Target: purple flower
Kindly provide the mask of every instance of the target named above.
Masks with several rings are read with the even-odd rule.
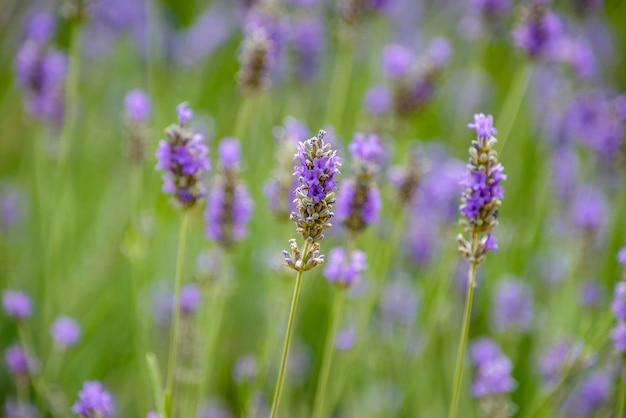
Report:
[[[64,115],[64,88],[66,72],[66,58],[64,54],[52,48],[47,47],[31,40],[27,40],[20,49],[16,57],[15,68],[17,79],[24,92],[27,110],[33,115],[50,122],[57,127],[61,125]]]
[[[605,199],[602,193],[599,189],[592,186],[582,186],[577,189],[571,204],[570,213],[572,221],[576,227],[584,229],[597,230],[606,223],[608,211],[608,207]]]
[[[594,356],[584,352],[582,343],[570,343],[566,341],[560,341],[547,349],[540,358],[539,363],[539,367],[544,383],[545,387],[552,387],[564,376],[574,372],[582,370],[590,366],[594,361]]]
[[[590,45],[583,38],[563,38],[559,44],[557,51],[557,59],[563,63],[571,67],[574,71],[577,77],[584,79],[588,79],[596,75],[597,71],[597,63]]]
[[[626,246],[625,246],[621,248],[620,249],[617,254],[617,261],[621,264],[626,265]]]
[[[4,309],[7,315],[17,318],[22,319],[30,317],[32,312],[31,301],[30,297],[24,292],[20,290],[14,290],[8,289],[3,292],[2,299]]]
[[[406,76],[409,72],[414,64],[415,60],[414,54],[406,47],[398,44],[391,44],[384,47],[382,58],[384,71],[391,79],[398,79]]]
[[[245,383],[249,384],[253,383],[256,378],[258,371],[258,365],[256,360],[254,356],[250,355],[246,355],[238,359],[235,365],[233,372],[233,378],[235,382],[239,385]]]
[[[56,24],[54,16],[48,13],[42,12],[31,15],[26,23],[26,37],[42,45],[48,43],[54,34],[56,28]]]
[[[581,284],[580,289],[580,298],[582,306],[592,306],[599,307],[602,305],[604,297],[604,286],[593,280],[589,280]]]
[[[576,417],[587,417],[600,410],[608,399],[613,387],[613,378],[605,372],[601,371],[595,371],[587,376],[574,395],[574,400],[570,408],[570,412],[567,416]]]
[[[33,368],[31,359],[29,357],[19,344],[15,344],[8,347],[5,351],[5,360],[10,373],[15,374],[27,374]]]
[[[617,319],[622,321],[626,321],[626,282],[620,281],[615,285],[614,296],[611,307]]]
[[[533,317],[533,307],[531,290],[525,283],[515,279],[506,279],[499,282],[496,289],[492,310],[492,322],[495,328],[500,333],[512,328],[520,332],[528,331],[532,323]]]
[[[160,418],[160,417],[157,412],[153,411],[150,411],[149,413],[148,411],[147,418]]]
[[[325,46],[325,29],[324,22],[321,18],[313,16],[305,16],[299,18],[292,26],[293,35],[292,36],[296,58],[296,72],[298,77],[302,80],[308,80],[314,76],[319,66],[319,58]]]
[[[244,92],[249,93],[255,93],[267,87],[270,81],[271,72],[276,68],[285,37],[285,20],[275,21],[273,13],[266,13],[261,7],[250,9],[244,27],[244,39],[239,52],[240,71],[238,75],[238,82]]]
[[[157,162],[156,169],[165,170],[163,177],[164,184],[162,190],[165,194],[173,194],[181,205],[186,209],[191,207],[206,194],[200,182],[201,175],[210,169],[209,150],[205,143],[204,136],[188,129],[184,126],[193,115],[192,110],[187,107],[187,103],[185,102],[177,106],[177,111],[179,119],[179,125],[172,125],[165,130],[169,139],[160,140],[156,154]]]
[[[515,45],[523,49],[530,58],[535,59],[551,53],[555,47],[555,43],[559,40],[562,33],[561,21],[557,15],[549,11],[545,2],[540,0],[534,0],[529,7],[521,23],[513,30],[512,34]]]
[[[341,164],[340,159],[329,143],[324,142],[325,131],[321,130],[316,137],[311,138],[304,142],[299,142],[295,159],[298,163],[294,168],[293,173],[301,184],[295,191],[296,199],[296,211],[292,212],[291,218],[296,224],[296,229],[303,237],[305,241],[310,237],[314,243],[323,240],[323,231],[331,226],[329,222],[333,216],[332,207],[335,202],[334,193],[337,189],[336,175],[340,173],[339,168]]]
[[[50,332],[56,343],[64,347],[69,347],[77,344],[80,338],[81,330],[79,325],[76,320],[68,316],[59,316],[51,326]]]
[[[501,349],[495,341],[487,337],[480,337],[473,341],[470,346],[470,356],[473,364],[478,367],[488,364],[492,359],[501,355]]]
[[[492,149],[497,141],[493,135],[498,132],[493,126],[493,121],[491,115],[486,116],[482,113],[474,115],[474,123],[467,126],[476,130],[477,139],[472,142],[468,167],[464,184],[466,188],[462,195],[462,202],[460,208],[464,229],[473,237],[484,234],[477,244],[468,242],[461,234],[458,238],[460,252],[471,262],[479,264],[484,260],[487,251],[493,251],[497,249],[497,244],[490,232],[497,224],[498,211],[504,194],[504,190],[500,183],[506,179],[503,166],[497,161],[497,153]]]
[[[133,121],[144,122],[150,117],[151,111],[151,100],[147,93],[139,89],[135,89],[128,92],[125,98],[125,109],[127,117]]]
[[[386,113],[390,110],[392,102],[392,97],[391,93],[385,86],[381,85],[376,85],[369,89],[366,93],[365,100],[365,104],[367,109],[369,113],[373,115],[378,116],[382,115]]]
[[[511,377],[512,368],[512,364],[509,358],[505,356],[495,342],[488,343],[488,339],[482,337],[478,342],[478,347],[471,346],[470,350],[473,359],[479,360],[474,363],[476,370],[472,388],[473,396],[480,398],[481,397],[511,392],[516,388],[517,382]]]
[[[349,149],[354,158],[355,174],[354,178],[346,181],[343,185],[341,195],[337,202],[336,215],[346,228],[354,233],[360,233],[368,226],[378,220],[382,204],[380,194],[374,180],[374,176],[378,172],[380,163],[384,155],[384,149],[380,146],[378,136],[373,134],[367,135],[360,133],[356,133],[354,139],[350,144]]]
[[[180,295],[180,310],[186,314],[190,314],[196,311],[199,306],[201,302],[201,293],[199,288],[197,284],[193,283],[190,283],[182,287]]]
[[[342,351],[346,351],[350,349],[354,346],[356,339],[356,335],[355,331],[353,327],[348,327],[339,331],[336,336],[335,342],[335,346],[338,350]]]
[[[182,127],[186,126],[185,125],[189,120],[193,118],[193,111],[192,109],[188,107],[188,102],[182,102],[176,108],[179,120],[178,124]]]
[[[428,56],[434,66],[439,67],[443,67],[448,61],[450,57],[451,53],[451,48],[449,43],[447,39],[443,37],[437,37],[432,40],[429,45],[428,50]]]
[[[114,411],[113,398],[104,388],[100,382],[96,381],[86,381],[78,394],[79,399],[72,407],[72,412],[79,415],[84,418],[109,418],[113,416]]]
[[[470,5],[472,9],[482,15],[485,22],[493,24],[493,21],[500,20],[508,13],[511,8],[511,0],[470,0]]]
[[[0,190],[0,231],[6,231],[20,223],[25,216],[26,206],[26,199],[22,190],[15,185],[10,185]]]
[[[329,253],[327,265],[324,271],[324,275],[331,283],[335,283],[342,288],[347,288],[361,280],[362,273],[367,269],[367,256],[362,250],[354,250],[348,255],[343,247],[334,247]]]
[[[613,330],[611,335],[612,341],[613,339],[614,347],[621,353],[626,353],[626,323],[620,320]]]
[[[28,403],[18,403],[12,399],[8,398],[5,402],[3,410],[4,410],[5,418],[39,418],[39,413],[36,406],[32,404]]]
[[[570,146],[559,146],[554,152],[552,159],[552,182],[557,194],[563,199],[568,199],[575,189],[578,182],[578,171],[579,167],[577,155]]]
[[[228,406],[223,400],[218,398],[205,400],[198,409],[197,418],[233,418],[233,415]]]
[[[206,234],[208,238],[215,240],[225,247],[229,247],[244,238],[247,232],[247,224],[252,214],[253,204],[246,187],[238,177],[238,172],[237,168],[240,157],[239,142],[234,138],[225,138],[220,142],[219,152],[221,171],[210,193],[205,214],[206,228]]]
[[[240,148],[238,140],[235,138],[230,137],[222,139],[219,145],[218,152],[220,161],[223,167],[227,169],[231,169],[238,165],[240,161]]]
[[[493,125],[493,119],[492,115],[486,115],[482,113],[474,114],[474,123],[468,124],[468,128],[475,129],[478,137],[487,138],[496,135],[498,131]]]

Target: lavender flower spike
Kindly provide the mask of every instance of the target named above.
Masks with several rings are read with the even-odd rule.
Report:
[[[108,418],[112,417],[114,412],[113,399],[111,395],[105,390],[100,382],[96,381],[85,381],[82,390],[78,393],[79,399],[72,407],[72,412],[79,415],[83,418]]]
[[[295,189],[296,198],[294,202],[296,210],[290,214],[290,219],[296,223],[296,230],[303,238],[307,244],[308,249],[303,259],[295,240],[290,240],[291,252],[283,251],[285,258],[285,265],[297,271],[304,271],[309,270],[323,263],[323,256],[319,255],[319,242],[324,238],[323,231],[332,227],[330,221],[334,215],[332,209],[335,202],[335,192],[338,186],[334,176],[340,173],[339,168],[341,164],[340,159],[329,143],[324,143],[325,130],[320,130],[318,135],[298,144],[296,153],[294,157],[299,163],[294,169],[294,173],[301,185]]]
[[[59,316],[52,325],[50,330],[54,340],[59,345],[63,347],[69,347],[77,344],[80,338],[80,327],[76,320],[68,316]]]
[[[493,147],[497,141],[493,135],[498,132],[493,125],[492,115],[485,116],[483,113],[474,115],[474,123],[467,126],[476,130],[477,139],[473,141],[469,150],[470,156],[465,184],[466,188],[462,196],[462,202],[460,209],[462,216],[461,223],[466,231],[471,237],[471,241],[466,240],[461,234],[458,238],[459,250],[471,263],[478,265],[484,261],[486,253],[497,249],[497,243],[491,231],[497,224],[498,211],[505,189],[499,184],[506,179],[503,167],[497,160],[497,154]]]
[[[378,136],[373,134],[369,135],[357,133],[349,148],[354,158],[355,172],[355,177],[347,181],[343,186],[342,197],[338,199],[336,211],[337,217],[352,234],[362,233],[366,227],[378,220],[382,204],[380,194],[375,182],[375,176],[379,170],[379,165],[383,156],[383,150],[379,143]]]
[[[361,274],[367,269],[367,256],[362,250],[354,250],[348,254],[343,247],[337,247],[330,250],[327,265],[324,271],[324,275],[330,282],[334,283],[341,288],[345,288],[349,287],[357,282],[361,279]]]
[[[336,155],[336,151],[331,149],[331,145],[324,142],[325,131],[320,130],[318,135],[298,144],[295,158],[299,163],[294,169],[294,173],[301,184],[295,191],[296,197],[294,201],[297,210],[291,214],[291,218],[296,224],[298,233],[302,235],[303,239],[317,243],[323,239],[323,231],[331,227],[330,221],[333,216],[332,208],[335,202],[335,192],[338,186],[334,176],[340,173],[339,169],[341,165],[340,158]]]
[[[205,196],[205,192],[200,182],[202,172],[210,170],[210,162],[208,156],[209,151],[203,135],[193,132],[185,126],[189,120],[193,116],[193,112],[187,107],[187,103],[183,102],[177,108],[179,119],[179,125],[172,125],[165,130],[168,138],[160,141],[156,154],[158,162],[155,168],[166,172],[163,176],[164,183],[162,191],[168,194],[173,194],[184,209],[192,208],[198,200]]]
[[[253,204],[246,187],[239,178],[240,149],[238,140],[234,138],[226,138],[221,141],[219,146],[220,174],[217,178],[209,197],[205,215],[207,237],[218,242],[223,248],[230,248],[245,237],[247,224],[252,214]]]

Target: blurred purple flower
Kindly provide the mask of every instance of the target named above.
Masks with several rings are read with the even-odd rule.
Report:
[[[330,282],[335,284],[342,288],[346,288],[351,286],[361,280],[362,274],[367,269],[367,256],[362,250],[354,250],[348,255],[343,247],[335,247],[329,251],[328,257],[324,271],[324,275]]]
[[[442,37],[438,37],[433,39],[432,39],[429,45],[427,54],[431,61],[434,66],[438,67],[442,67],[448,63],[451,53],[451,48],[450,44],[446,38]]]
[[[77,344],[80,338],[81,332],[80,326],[74,318],[67,316],[59,316],[51,326],[50,331],[53,338],[57,344],[63,347],[69,347]]]
[[[36,406],[29,403],[25,403],[17,402],[11,398],[7,398],[5,402],[3,410],[6,418],[39,418],[39,412]]]
[[[622,353],[626,353],[626,322],[620,320],[614,328],[612,332],[611,337],[613,341],[615,349]]]
[[[240,241],[244,238],[247,232],[247,224],[253,212],[253,204],[246,186],[240,181],[237,167],[240,160],[240,149],[238,140],[234,138],[224,138],[220,143],[218,152],[221,170],[210,193],[205,213],[206,231],[207,237],[216,241],[227,248]]]
[[[151,112],[151,100],[147,93],[139,89],[133,89],[127,93],[124,103],[125,103],[125,109],[126,115],[131,121],[144,122],[149,119]]]
[[[205,142],[204,136],[188,129],[184,126],[194,114],[188,106],[186,101],[177,106],[179,125],[172,125],[165,130],[169,139],[160,140],[156,154],[157,162],[156,169],[167,171],[163,176],[164,184],[162,190],[165,194],[173,194],[181,205],[186,209],[191,207],[206,194],[200,182],[201,175],[210,169],[209,150]]]
[[[25,216],[26,208],[26,198],[22,190],[16,185],[9,185],[2,188],[0,192],[0,230],[6,231],[22,222]]]
[[[626,265],[626,246],[620,248],[617,254],[617,259],[618,263],[625,265]]]
[[[319,60],[325,46],[325,31],[324,20],[316,16],[304,16],[298,18],[292,25],[292,40],[294,47],[296,59],[296,73],[299,79],[307,81],[312,78],[316,73],[319,67]]]
[[[580,301],[582,306],[595,307],[601,307],[603,303],[604,299],[604,293],[605,289],[601,284],[594,280],[588,280],[581,284],[580,289]]]
[[[338,350],[342,351],[346,351],[352,348],[356,341],[356,333],[353,327],[348,327],[339,331],[336,336],[335,341],[335,346]]]
[[[31,299],[25,291],[8,289],[3,291],[2,298],[3,307],[7,315],[17,318],[22,319],[30,317],[32,312],[32,304]]]
[[[182,287],[180,295],[180,310],[185,314],[191,314],[196,311],[200,304],[202,296],[199,288],[196,283],[189,283]]]
[[[584,38],[569,38],[563,37],[556,48],[556,59],[572,68],[578,78],[583,79],[588,79],[594,77],[597,72],[597,63],[590,45]]]
[[[564,146],[559,146],[554,152],[552,156],[552,182],[556,192],[561,199],[569,199],[578,183],[578,158],[572,147],[566,145]]]
[[[212,398],[202,402],[201,406],[199,407],[198,412],[196,416],[198,418],[233,418],[234,415],[232,413],[226,402],[219,398]]]
[[[388,77],[394,79],[398,79],[404,77],[408,74],[415,62],[415,56],[407,47],[397,44],[389,44],[384,49],[382,55],[383,68]]]
[[[619,281],[615,286],[614,293],[614,297],[611,306],[611,308],[617,318],[622,321],[626,321],[626,281]]]
[[[391,107],[392,97],[390,91],[383,85],[376,85],[369,89],[366,93],[365,100],[365,104],[367,109],[370,114],[377,116],[383,115],[389,111]]]
[[[217,4],[210,7],[198,17],[188,29],[179,36],[175,50],[175,55],[178,62],[182,65],[188,67],[196,67],[201,63],[222,44],[227,40],[235,26],[232,18],[229,13],[223,10],[221,5]]]
[[[525,332],[529,330],[531,326],[533,318],[533,301],[530,287],[525,283],[519,280],[511,278],[507,278],[499,281],[496,288],[491,315],[492,324],[498,332],[503,332],[509,329],[514,329],[519,332]]]
[[[27,374],[28,372],[33,370],[34,366],[32,359],[30,359],[27,353],[23,349],[20,344],[16,343],[8,347],[5,351],[5,359],[9,372],[16,375],[21,374]]]
[[[246,355],[239,358],[236,363],[233,370],[233,378],[236,384],[240,385],[244,383],[249,384],[253,383],[256,378],[258,371],[258,365],[256,360],[254,356],[250,355]]]
[[[470,347],[470,351],[478,361],[474,363],[476,370],[472,388],[473,396],[478,397],[490,396],[513,391],[517,387],[517,383],[511,375],[513,366],[509,358],[505,356],[497,345],[492,341],[490,345],[484,337],[478,341],[479,345],[478,348]]]
[[[613,379],[609,374],[603,371],[594,371],[586,377],[573,395],[573,401],[570,405],[568,417],[587,417],[602,409],[602,407],[607,401],[613,388]]]
[[[606,224],[608,213],[608,206],[605,198],[603,194],[598,188],[588,185],[583,185],[578,188],[574,195],[570,210],[570,215],[573,223],[576,227],[589,230],[597,230]]]
[[[54,15],[44,12],[38,12],[31,15],[26,23],[26,29],[25,33],[27,38],[32,40],[42,45],[48,43],[51,39],[56,29],[56,23]]]
[[[554,13],[548,10],[546,2],[542,0],[533,0],[525,11],[525,14],[520,24],[512,31],[512,35],[515,45],[523,49],[531,59],[536,59],[543,56],[550,55],[553,51],[557,42],[562,34],[561,22],[558,16]]]
[[[595,362],[595,356],[584,352],[584,346],[582,342],[571,343],[567,341],[560,341],[547,349],[541,356],[539,360],[539,367],[543,380],[544,385],[549,388],[553,387],[564,375],[585,369]]]
[[[100,382],[96,381],[86,381],[78,394],[79,399],[72,407],[72,412],[79,415],[84,418],[109,418],[113,416],[114,411],[113,398],[104,388]]]
[[[497,343],[493,339],[486,337],[480,337],[473,340],[469,348],[471,360],[475,366],[480,367],[488,363],[492,359],[500,355],[501,354],[501,350]]]

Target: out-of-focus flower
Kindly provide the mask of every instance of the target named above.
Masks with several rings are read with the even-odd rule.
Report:
[[[570,214],[572,221],[576,227],[587,230],[596,231],[606,224],[608,212],[608,205],[602,193],[599,189],[592,186],[580,186],[575,194],[571,205]]]
[[[126,117],[127,116],[129,120],[140,122],[144,122],[148,120],[151,114],[151,100],[149,96],[145,91],[138,89],[133,89],[127,93],[124,100]]]
[[[336,336],[335,341],[335,346],[338,350],[342,351],[346,351],[350,349],[354,346],[356,339],[356,333],[353,327],[348,327],[339,331]]]
[[[580,297],[581,305],[586,306],[598,307],[602,306],[604,300],[605,288],[601,284],[594,280],[588,280],[581,284],[580,289]]]
[[[523,15],[520,24],[513,30],[512,35],[515,45],[524,50],[531,59],[536,59],[548,56],[553,53],[555,46],[559,41],[562,34],[562,26],[559,17],[548,9],[548,2],[541,0],[532,0],[528,6],[523,10]]]
[[[164,170],[163,179],[164,183],[162,191],[168,194],[173,194],[182,207],[186,209],[192,207],[201,198],[205,196],[205,192],[200,182],[202,174],[210,169],[210,162],[208,156],[209,150],[202,135],[189,130],[186,125],[193,115],[192,110],[187,106],[187,102],[183,102],[177,108],[179,119],[178,125],[172,125],[165,130],[168,138],[160,141],[156,154],[158,162],[156,169]]]
[[[254,356],[250,355],[246,355],[238,359],[235,365],[233,372],[233,379],[238,385],[243,384],[249,384],[253,383],[256,378],[258,371],[258,365],[256,360]]]
[[[63,347],[69,347],[77,344],[80,339],[81,330],[79,325],[74,318],[67,316],[59,316],[51,326],[50,331],[53,338],[57,344]]]
[[[328,260],[324,272],[325,277],[332,283],[334,283],[341,288],[347,288],[359,281],[362,274],[367,268],[367,258],[365,253],[360,250],[354,250],[348,255],[343,247],[335,247],[329,251]]]
[[[292,41],[294,48],[296,63],[296,74],[299,79],[305,81],[311,79],[316,73],[319,67],[320,56],[324,49],[325,45],[325,30],[324,21],[321,17],[307,15],[298,18],[292,25]]]
[[[7,398],[4,404],[4,408],[3,409],[5,418],[39,418],[39,412],[36,406],[32,404],[28,403],[23,403],[17,402],[11,398]]]
[[[238,140],[234,138],[225,138],[220,142],[218,152],[220,160],[219,171],[209,195],[205,215],[207,237],[218,242],[223,248],[230,248],[245,237],[247,230],[247,224],[252,214],[253,204],[246,187],[239,177],[240,149]]]
[[[419,296],[414,288],[409,282],[398,279],[386,285],[383,289],[381,294],[379,308],[382,316],[383,324],[391,326],[397,323],[407,326],[412,324],[416,317],[419,304]]]
[[[30,297],[24,291],[8,289],[2,293],[2,299],[3,307],[7,315],[17,318],[22,319],[30,317],[32,310],[32,303]]]
[[[199,288],[197,284],[193,283],[189,283],[182,287],[180,295],[180,310],[185,314],[191,314],[196,311],[199,306],[201,302],[201,293]]]
[[[391,107],[392,99],[391,92],[383,85],[375,85],[366,92],[365,100],[365,104],[367,109],[370,114],[377,116],[383,115],[389,111]]]
[[[565,341],[560,341],[548,348],[541,356],[539,362],[539,367],[543,380],[544,385],[549,388],[558,383],[560,379],[585,369],[595,362],[595,354],[586,351],[582,342],[572,343]]]
[[[520,332],[528,331],[532,323],[533,317],[533,309],[532,296],[530,287],[520,280],[514,279],[506,279],[498,282],[497,288],[496,288],[491,317],[494,327],[500,332],[513,328]]]
[[[20,344],[14,344],[5,349],[5,359],[9,372],[15,375],[27,374],[29,371],[33,371],[34,367],[33,360],[29,358],[28,354],[23,349]]]
[[[113,397],[104,388],[100,382],[96,381],[86,381],[78,394],[79,399],[72,407],[72,412],[79,415],[84,418],[109,418],[113,416],[114,410]]]

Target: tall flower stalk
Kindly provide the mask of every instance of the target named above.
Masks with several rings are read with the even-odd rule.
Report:
[[[324,416],[325,406],[325,398],[334,350],[334,344],[342,314],[346,289],[355,282],[366,268],[366,253],[356,249],[357,239],[370,225],[378,220],[382,204],[379,192],[375,180],[384,152],[377,135],[368,135],[357,133],[348,148],[354,159],[354,177],[342,183],[343,192],[336,206],[337,218],[345,228],[348,233],[348,251],[340,247],[331,250],[329,264],[324,273],[328,280],[337,285],[338,293],[334,295],[334,302],[330,315],[330,319],[317,386],[313,410],[313,418],[320,418]]]
[[[284,251],[285,265],[291,268],[297,272],[295,284],[284,342],[282,355],[272,404],[271,417],[276,418],[278,413],[295,318],[302,280],[303,273],[316,267],[324,262],[324,256],[320,254],[320,242],[324,237],[323,232],[332,226],[330,221],[334,215],[332,209],[335,202],[335,193],[337,186],[335,175],[339,173],[340,159],[332,148],[330,144],[324,142],[325,131],[320,130],[318,135],[298,144],[297,151],[295,158],[298,163],[294,168],[294,175],[298,177],[300,184],[295,191],[296,198],[294,202],[296,209],[290,217],[296,225],[296,232],[301,235],[304,241],[304,247],[301,253],[295,239],[290,240],[290,252]]]
[[[210,169],[210,162],[208,156],[209,151],[202,135],[194,132],[186,127],[187,123],[193,116],[193,112],[184,101],[177,108],[179,121],[177,125],[172,125],[166,129],[167,139],[161,140],[156,155],[158,162],[156,168],[164,170],[162,192],[173,195],[175,203],[183,209],[176,268],[174,299],[174,306],[169,348],[169,356],[166,383],[164,394],[165,413],[168,418],[173,416],[173,401],[174,379],[177,361],[178,344],[180,329],[180,296],[184,270],[186,236],[188,227],[188,209],[192,208],[206,194],[200,182],[202,173]]]
[[[462,196],[462,202],[460,207],[461,217],[461,224],[469,236],[469,240],[462,234],[458,235],[459,249],[460,253],[467,259],[470,265],[468,275],[464,315],[456,364],[452,399],[449,412],[449,418],[457,418],[462,379],[465,353],[468,340],[473,294],[476,283],[476,275],[477,267],[485,260],[487,252],[498,250],[496,239],[490,232],[498,225],[498,210],[501,205],[504,190],[500,183],[507,178],[503,172],[503,166],[497,161],[497,153],[493,148],[497,141],[494,136],[497,132],[493,125],[492,115],[476,114],[474,118],[474,123],[467,126],[476,130],[477,139],[473,141],[469,150],[470,157],[467,169],[466,188]]]

